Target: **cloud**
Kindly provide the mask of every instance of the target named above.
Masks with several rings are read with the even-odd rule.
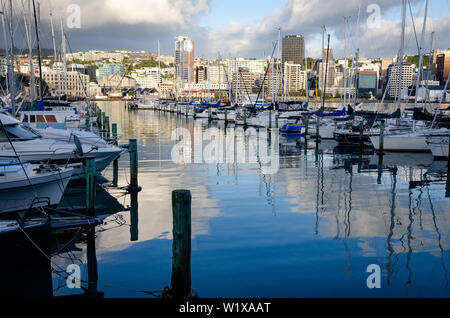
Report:
[[[288,0],[282,8],[262,18],[256,25],[234,22],[210,34],[209,41],[216,50],[222,47],[229,51],[230,56],[242,55],[251,56],[261,56],[260,51],[265,47],[266,53],[270,51],[271,42],[277,40],[277,27],[282,27],[282,34],[301,34],[305,36],[307,55],[318,57],[321,53],[321,26],[326,25],[328,32],[332,34],[331,45],[335,52],[335,56],[343,56],[345,27],[344,17],[350,17],[348,49],[347,53],[354,52],[359,46],[362,56],[393,56],[398,52],[401,26],[400,20],[401,10],[399,2],[388,0],[367,0],[363,1],[355,0],[340,1],[334,0]],[[446,47],[450,45],[450,39],[445,35],[448,30],[448,13],[437,19],[428,19],[428,30],[434,30],[441,46]],[[411,38],[413,31],[408,10],[406,35],[409,42],[408,50],[413,53],[416,48],[415,40]],[[375,28],[370,23],[374,13],[371,9],[375,4],[380,10],[380,23]],[[415,23],[419,36],[423,19],[416,19]],[[423,3],[419,0],[411,0],[412,6]],[[391,15],[398,17],[394,20],[390,19]],[[427,32],[428,37],[431,32]]]
[[[335,57],[344,56],[344,17],[350,17],[347,53],[352,53],[359,47],[363,57],[393,56],[398,52],[400,35],[400,1],[382,0],[346,0],[344,4],[341,0],[286,0],[280,4],[279,8],[254,22],[229,20],[225,27],[214,29],[200,24],[201,18],[208,15],[214,2],[227,0],[50,0],[54,15],[58,22],[61,17],[64,22],[68,15],[67,6],[77,4],[81,9],[81,29],[66,29],[72,50],[102,49],[107,50],[122,49],[156,51],[156,42],[160,39],[163,54],[173,54],[175,36],[180,35],[190,36],[196,45],[196,55],[202,57],[217,57],[217,52],[221,52],[223,57],[259,57],[270,54],[278,35],[277,27],[282,28],[282,35],[291,34],[302,34],[305,38],[307,56],[319,57],[321,53],[321,26],[326,25],[327,31],[331,33],[331,46],[335,52]],[[448,33],[450,20],[448,12],[439,18],[429,19],[427,30],[427,44],[431,30],[435,32],[435,48],[450,48],[450,40]],[[41,0],[42,39],[43,47],[52,47],[49,22],[49,0]],[[408,21],[406,35],[407,51],[412,53],[417,51],[408,10]],[[376,28],[368,27],[374,12],[368,9],[370,5],[376,5],[380,10],[380,22]],[[410,0],[416,14],[423,9],[423,0]],[[416,17],[415,22],[417,31],[420,35],[422,19]],[[16,45],[20,45],[20,32],[16,32]],[[19,16],[22,12],[19,5],[16,12]]]

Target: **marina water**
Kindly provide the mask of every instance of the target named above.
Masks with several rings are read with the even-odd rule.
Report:
[[[96,249],[99,290],[107,297],[152,297],[142,291],[159,291],[170,283],[172,255],[172,229],[171,192],[176,189],[189,189],[192,195],[192,288],[202,297],[446,297],[450,295],[448,271],[450,267],[449,242],[450,226],[450,198],[446,198],[447,162],[433,161],[432,154],[388,154],[383,157],[383,167],[378,167],[378,156],[372,152],[338,148],[334,141],[322,141],[317,148],[314,141],[280,139],[278,172],[271,174],[262,174],[260,165],[248,163],[196,163],[180,164],[173,162],[171,154],[176,142],[171,137],[175,128],[194,129],[194,119],[151,110],[128,111],[123,102],[99,102],[100,106],[117,126],[121,144],[131,138],[138,138],[139,184],[143,190],[138,195],[138,206],[130,214],[130,196],[117,189],[99,189],[97,196],[97,214],[108,214],[103,225],[96,230]],[[86,245],[78,242],[75,249],[52,258],[52,262],[63,268],[72,263],[80,264],[82,280],[87,280]],[[381,288],[368,288],[367,279],[371,273],[366,271],[370,264],[380,265],[381,273]],[[119,187],[129,183],[129,161],[126,153],[119,160]],[[64,295],[78,292],[67,287],[65,279],[53,273],[54,295]],[[75,196],[69,189],[61,203],[69,207],[76,204]],[[108,168],[102,175],[112,181],[112,168]],[[223,131],[224,125],[211,124]]]

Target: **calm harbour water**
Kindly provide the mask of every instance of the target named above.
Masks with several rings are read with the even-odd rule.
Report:
[[[108,215],[103,226],[97,228],[96,249],[98,268],[98,290],[104,292],[106,297],[152,297],[139,291],[158,291],[170,284],[172,253],[172,228],[171,191],[177,189],[190,189],[192,194],[192,286],[202,297],[450,297],[447,272],[450,268],[450,198],[445,198],[447,162],[433,162],[431,154],[402,154],[385,156],[381,178],[377,170],[378,157],[367,152],[360,157],[338,149],[333,141],[323,141],[316,152],[314,141],[310,141],[306,150],[304,140],[298,143],[280,138],[280,169],[275,175],[263,175],[259,166],[254,164],[177,164],[171,161],[171,152],[175,143],[171,138],[172,131],[179,126],[193,130],[193,119],[151,111],[127,111],[121,102],[98,103],[110,118],[110,123],[117,123],[121,143],[127,143],[129,138],[137,138],[139,150],[139,185],[143,188],[138,197],[138,217],[131,220],[129,211],[118,212],[130,205],[130,198],[117,189],[103,191],[97,202]],[[87,280],[86,245],[79,243],[76,250],[53,257],[51,261],[63,268],[74,261],[81,266],[83,279]],[[380,289],[368,289],[366,267],[377,263],[382,269]],[[119,158],[119,186],[127,186],[129,178],[128,153]],[[65,287],[65,280],[53,273],[54,296],[78,292]],[[112,181],[112,167],[105,170],[104,177]],[[75,204],[67,194],[65,200],[69,206]]]

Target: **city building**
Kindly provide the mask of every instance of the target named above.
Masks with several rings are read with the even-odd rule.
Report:
[[[441,85],[445,85],[445,83],[450,73],[450,51],[446,51],[436,56],[436,75],[438,80],[440,81]]]
[[[284,65],[284,79],[285,91],[290,92],[288,93],[299,92],[301,89],[306,91],[307,79],[306,70],[302,70],[303,66],[300,64],[295,64],[287,62]]]
[[[208,79],[211,84],[224,84],[228,83],[227,75],[228,69],[228,63],[225,61],[219,61],[221,62],[217,62],[211,63],[208,67]]]
[[[389,88],[388,93],[391,98],[397,98],[399,91],[399,85],[401,90],[402,89],[412,85],[413,81],[414,71],[414,66],[409,63],[403,63],[402,68],[402,78],[401,83],[399,78],[400,72],[400,66],[395,64],[390,65],[387,71],[387,78],[389,82]]]
[[[305,45],[303,36],[299,35],[286,35],[282,40],[282,65],[285,65],[285,63],[295,64],[299,64],[304,66],[305,50]]]
[[[122,64],[102,64],[98,69],[98,75],[97,77],[99,78],[112,75],[117,74],[121,76],[124,76],[126,71],[125,70],[125,66]]]
[[[377,80],[377,73],[374,71],[359,71],[357,77],[357,89],[359,93],[367,93],[371,92],[373,96],[375,96],[377,92],[377,85],[378,87]]]
[[[194,83],[194,42],[187,37],[182,36],[178,36],[175,43],[175,75],[176,79],[182,83]]]
[[[195,83],[199,84],[204,83],[208,80],[208,68],[204,66],[197,66],[195,69]]]
[[[112,75],[100,77],[98,79],[98,83],[101,88],[106,87],[115,89],[119,88],[130,87],[135,87],[137,83],[135,79],[128,76],[122,76],[118,74],[114,74]]]
[[[249,69],[244,67],[239,67],[238,72],[233,73],[232,78],[232,89],[234,93],[238,100],[245,100],[248,95],[254,92],[259,90],[259,86],[258,86],[262,79],[262,73],[252,73]]]
[[[85,97],[85,92],[87,93],[88,86],[89,80],[89,76],[84,74],[80,74],[75,71],[71,71],[65,72],[64,76],[57,71],[53,70],[43,70],[42,75],[43,80],[47,83],[50,91],[54,94],[63,95],[65,94],[69,96],[76,97]]]

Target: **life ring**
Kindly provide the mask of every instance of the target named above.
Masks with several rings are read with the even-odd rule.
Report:
[[[369,127],[371,126],[365,125],[363,129],[365,133],[366,132],[370,131],[371,128]]]

